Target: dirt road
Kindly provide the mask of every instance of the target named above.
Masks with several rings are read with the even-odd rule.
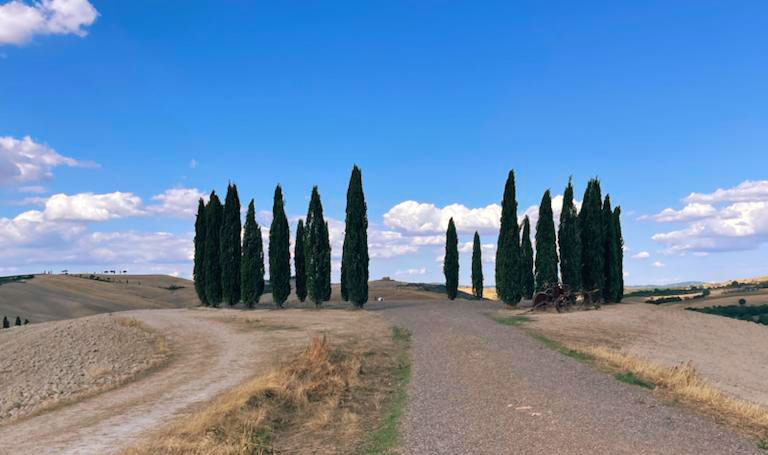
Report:
[[[412,331],[412,378],[408,391],[409,404],[404,426],[403,452],[416,455],[437,454],[613,454],[760,454],[754,443],[737,436],[711,420],[659,401],[648,390],[619,382],[612,377],[551,350],[516,328],[499,324],[484,314],[501,307],[495,303],[455,302],[392,302],[371,305],[371,309]]]
[[[120,314],[138,319],[168,335],[174,358],[166,368],[121,388],[51,412],[0,428],[0,446],[14,454],[107,454],[132,442],[146,431],[155,429],[194,404],[206,401],[219,392],[257,373],[262,365],[267,365],[273,357],[272,344],[262,331],[245,331],[233,329],[233,325],[217,320],[215,313],[198,310],[139,310]]]

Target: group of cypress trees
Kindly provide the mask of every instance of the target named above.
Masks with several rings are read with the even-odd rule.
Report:
[[[2,327],[3,329],[10,328],[10,323],[7,317],[8,316],[4,316],[2,322]],[[17,315],[15,321],[15,326],[21,326],[22,324],[21,318]],[[30,323],[29,319],[24,319],[23,325],[26,325]]]
[[[242,300],[249,308],[258,303],[266,287],[261,228],[256,221],[253,199],[249,204],[241,243],[240,204],[236,186],[229,184],[224,206],[213,191],[207,204],[200,199],[195,227],[195,245],[194,268],[195,289],[203,305],[217,307],[224,301],[233,306]],[[319,307],[331,297],[331,250],[328,223],[324,220],[322,204],[317,186],[313,187],[306,220],[299,220],[294,255],[296,296],[302,303],[308,297]],[[360,168],[354,166],[347,195],[346,227],[342,263],[342,292],[345,301],[350,300],[360,308],[368,301],[367,207],[365,203]],[[290,227],[285,213],[282,189],[279,183],[275,188],[268,248],[269,282],[274,304],[281,309],[291,292],[290,241]]]
[[[609,195],[602,199],[599,179],[589,180],[584,196],[581,211],[577,211],[574,202],[572,182],[570,178],[565,190],[557,237],[556,235],[549,189],[544,193],[540,205],[535,237],[535,260],[530,238],[530,223],[527,216],[523,219],[522,240],[519,236],[514,172],[510,171],[505,187],[502,203],[501,225],[496,256],[496,285],[499,298],[509,305],[516,305],[521,298],[531,298],[534,293],[560,281],[573,289],[594,292],[594,297],[610,302],[619,302],[623,296],[623,241],[620,222],[620,206],[612,209]],[[558,262],[560,273],[558,277]]]

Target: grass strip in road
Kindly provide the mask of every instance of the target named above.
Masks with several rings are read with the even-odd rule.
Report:
[[[385,411],[379,427],[371,434],[370,442],[362,453],[368,454],[395,454],[400,438],[400,421],[405,412],[407,401],[406,387],[410,381],[411,369],[409,349],[410,345],[411,335],[407,329],[395,326],[392,330],[392,337],[398,348],[393,377],[394,389],[390,398],[384,407]]]
[[[519,326],[523,323],[533,321],[530,317],[523,315],[518,315],[504,316],[497,314],[492,313],[487,315],[492,319],[502,324],[506,325],[515,326]]]
[[[656,387],[655,384],[646,381],[642,379],[636,375],[631,371],[625,371],[614,374],[614,378],[622,382],[629,383],[627,384],[635,385],[649,389],[653,389]]]

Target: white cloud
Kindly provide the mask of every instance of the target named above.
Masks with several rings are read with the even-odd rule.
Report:
[[[693,192],[683,200],[688,203],[707,203],[730,202],[751,202],[768,200],[768,180],[754,181],[747,180],[733,188],[725,189],[720,188],[711,193],[699,193]]]
[[[768,181],[746,181],[735,187],[728,189],[720,189],[710,194],[692,193],[685,199],[691,204],[704,204],[713,208],[705,215],[687,220],[687,226],[682,229],[654,234],[651,239],[666,245],[665,253],[678,254],[692,253],[700,255],[715,252],[749,250],[758,248],[760,244],[768,242],[768,191]],[[714,203],[733,202],[726,205],[710,205]]]
[[[61,155],[47,145],[37,143],[29,136],[19,139],[8,136],[0,137],[0,184],[6,185],[33,182],[53,177],[52,168],[59,166],[70,166],[91,167],[98,166],[94,163],[78,161],[72,158]],[[31,187],[39,189],[41,187]]]
[[[208,200],[208,196],[195,188],[173,188],[165,190],[163,193],[151,197],[154,201],[160,201],[160,204],[150,206],[146,208],[151,212],[169,216],[185,218],[190,218],[195,216],[197,211],[199,199]]]
[[[35,35],[58,34],[74,34],[81,37],[87,34],[84,28],[92,24],[100,14],[88,0],[43,0],[29,4],[18,0],[13,0],[0,6],[0,44],[21,44],[27,42]]]
[[[114,192],[105,194],[81,193],[73,195],[57,194],[50,197],[45,203],[44,215],[47,220],[61,220],[102,221],[115,218],[144,215],[145,211],[141,209],[142,202],[140,198],[131,193],[121,192]]]
[[[717,211],[715,207],[709,204],[695,203],[689,203],[680,210],[675,210],[671,208],[666,208],[656,215],[638,217],[640,220],[647,219],[651,219],[660,222],[666,222],[687,221],[705,218],[714,215]]]
[[[427,270],[425,267],[421,267],[423,268],[411,268],[403,270],[397,270],[394,275],[401,275],[399,276],[405,275],[409,276],[422,275],[426,274]]]
[[[44,193],[48,190],[45,187],[37,185],[32,185],[30,186],[25,186],[18,188],[19,193],[20,192],[38,194]]]
[[[660,261],[656,261],[651,264],[653,267],[660,268],[664,267],[666,265],[662,262]]]
[[[402,230],[411,233],[444,233],[447,229],[449,219],[453,218],[458,232],[470,233],[475,231],[486,232],[498,230],[501,216],[501,205],[493,204],[480,208],[469,208],[461,204],[451,204],[441,208],[429,203],[420,203],[409,199],[396,205],[383,215],[384,223],[389,227]]]
[[[632,256],[632,258],[637,259],[645,259],[650,257],[650,253],[647,251],[641,251]]]

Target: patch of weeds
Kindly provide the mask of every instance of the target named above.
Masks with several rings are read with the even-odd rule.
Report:
[[[400,420],[404,413],[407,401],[406,386],[410,381],[411,371],[410,356],[408,350],[410,346],[411,333],[406,329],[395,326],[392,330],[392,338],[399,347],[393,379],[395,386],[392,396],[386,406],[379,428],[371,434],[370,441],[365,450],[364,454],[395,454],[399,436]]]
[[[656,386],[652,383],[644,380],[639,377],[629,370],[621,372],[615,374],[614,378],[622,382],[630,384],[635,385],[649,389],[654,389]]]
[[[595,357],[589,354],[568,348],[560,343],[542,335],[533,333],[531,336],[549,348],[569,357],[573,358],[581,362],[590,364],[595,361]]]
[[[766,436],[757,443],[757,448],[763,450],[768,450],[768,434],[766,434]]]
[[[527,316],[523,315],[518,315],[504,316],[497,314],[489,314],[488,316],[492,319],[502,324],[513,326],[518,326],[526,322],[532,321],[533,319]]]

